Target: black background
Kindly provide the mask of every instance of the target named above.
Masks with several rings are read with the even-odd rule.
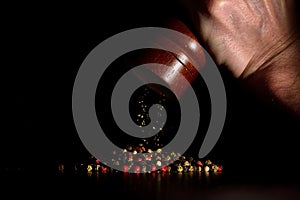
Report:
[[[5,5],[3,14],[2,41],[2,62],[3,92],[1,96],[4,101],[2,106],[1,155],[1,166],[5,168],[10,167],[22,167],[29,171],[37,164],[51,168],[59,162],[71,162],[77,159],[81,159],[88,155],[76,132],[73,121],[71,104],[73,83],[78,69],[89,52],[103,40],[121,31],[144,26],[159,26],[164,18],[174,16],[182,19],[190,26],[184,10],[171,1],[154,1],[125,2],[113,1],[95,4],[82,2],[66,4],[57,3],[41,4],[27,4]],[[299,148],[297,137],[299,133],[299,122],[285,111],[263,103],[250,93],[245,90],[225,69],[220,67],[227,93],[228,105],[227,118],[223,132],[219,141],[208,157],[222,164],[226,170],[236,174],[240,173],[257,176],[263,178],[280,174],[285,180],[293,180],[297,175],[297,163]]]

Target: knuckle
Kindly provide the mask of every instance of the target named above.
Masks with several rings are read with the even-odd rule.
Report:
[[[213,0],[215,1],[211,1],[208,9],[209,13],[213,16],[217,16],[221,14],[229,8],[232,7],[232,2],[227,0]]]
[[[214,1],[213,2],[213,6],[216,8],[220,8],[218,9],[222,8],[230,3],[232,1],[224,0],[216,0]]]

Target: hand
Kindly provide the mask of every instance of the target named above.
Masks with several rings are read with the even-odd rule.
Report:
[[[295,5],[296,1],[292,0],[205,0],[188,0],[183,2],[189,11],[192,20],[206,49],[208,50],[218,65],[227,67],[235,77],[245,80],[256,90],[259,85],[262,95],[266,94],[270,100],[278,102],[285,105],[300,114],[300,73],[299,42],[294,23],[295,17]]]

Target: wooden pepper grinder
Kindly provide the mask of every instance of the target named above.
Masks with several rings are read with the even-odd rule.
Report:
[[[169,41],[174,44],[174,48],[180,49],[181,55],[175,55],[174,53],[162,50],[158,50],[150,49],[144,54],[139,58],[143,63],[157,63],[162,64],[168,67],[167,71],[158,65],[158,66],[154,68],[149,68],[149,70],[153,72],[169,85],[170,89],[178,96],[176,97],[181,97],[192,82],[196,79],[199,74],[197,69],[202,68],[205,64],[205,55],[203,49],[198,47],[200,46],[194,43],[198,42],[195,36],[185,24],[181,21],[175,18],[169,19],[165,22],[164,28],[168,28],[182,33],[190,37],[192,39],[182,46],[178,46],[179,43],[176,41]],[[194,66],[191,64],[192,58],[188,55],[192,52],[200,56],[200,62],[199,66]],[[189,85],[184,79],[188,80]],[[158,37],[158,45],[160,41]],[[163,39],[169,39],[168,37]],[[139,78],[143,79],[142,77]]]

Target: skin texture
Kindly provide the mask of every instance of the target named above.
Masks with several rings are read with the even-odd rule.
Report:
[[[275,103],[286,108],[300,117],[300,67],[299,34],[295,24],[297,24],[296,9],[296,1],[292,0],[186,0],[181,2],[189,12],[192,21],[206,49],[212,56],[218,65],[227,67],[234,77],[239,78],[248,87],[258,94],[264,100]]]

